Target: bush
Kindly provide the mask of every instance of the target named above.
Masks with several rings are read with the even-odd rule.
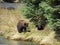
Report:
[[[54,7],[51,5],[53,1],[54,2],[56,0],[27,0],[29,1],[24,0],[26,1],[25,4],[26,4],[23,8],[22,6],[22,11],[26,17],[31,19],[31,21],[32,21],[36,24],[40,24],[44,25],[49,24],[47,25],[51,28],[49,29],[55,30],[59,30],[60,26],[60,22],[59,24],[60,20],[60,15],[59,17],[60,13],[60,12],[59,8],[60,10],[59,6]],[[37,6],[36,7],[36,5],[37,5]],[[57,27],[58,27],[58,28],[57,29]]]

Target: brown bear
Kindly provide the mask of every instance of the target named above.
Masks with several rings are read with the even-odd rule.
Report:
[[[18,32],[20,33],[24,31],[25,33],[27,31],[28,23],[24,20],[19,20],[18,24],[17,25]]]

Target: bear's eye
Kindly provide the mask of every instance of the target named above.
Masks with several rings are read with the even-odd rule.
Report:
[[[28,27],[28,23],[24,23],[25,26]]]

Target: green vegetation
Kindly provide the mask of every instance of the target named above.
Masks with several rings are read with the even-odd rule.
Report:
[[[3,34],[5,38],[16,40],[33,41],[38,42],[44,44],[45,43],[46,44],[47,42],[47,45],[51,44],[50,43],[54,45],[59,45],[60,43],[60,2],[59,4],[60,1],[56,0],[58,1],[54,0],[24,0],[22,4],[19,5],[21,6],[17,9],[13,10],[4,9],[0,9],[0,19],[1,17],[0,22],[0,28],[1,26],[0,33],[2,33]],[[28,30],[32,31],[30,32],[29,32],[23,33],[25,32],[21,33],[18,33],[17,30],[16,26],[18,22],[20,19],[27,20],[25,21],[29,22],[29,26]],[[40,24],[45,25],[44,30],[40,31],[37,30],[35,26],[36,24]],[[55,40],[58,39],[58,41]]]
[[[59,40],[60,40],[60,2],[59,4],[60,1],[58,0],[26,0],[23,2],[25,3],[21,5],[20,9],[24,14],[26,17],[30,19],[30,21],[34,22],[34,24],[37,24],[48,25],[51,30],[55,31],[56,35],[55,38]],[[23,7],[23,8],[22,9],[22,7]]]
[[[33,19],[33,21],[37,21],[38,23],[43,22],[44,24],[43,20],[44,22],[43,18],[46,19],[47,23],[50,27],[51,29],[56,30],[58,30],[54,28],[58,27],[59,27],[60,24],[59,23],[60,18],[59,20],[60,16],[59,17],[60,12],[59,14],[60,8],[58,6],[60,5],[56,4],[51,3],[53,2],[56,2],[57,3],[56,0],[25,0],[24,2],[26,3],[22,6],[23,8],[20,7],[22,11],[27,18],[30,18],[37,17]],[[53,4],[53,6],[51,5]],[[55,5],[57,6],[54,6]],[[40,17],[39,18],[39,16],[40,16]],[[41,21],[40,22],[40,20],[41,20]],[[55,26],[56,27],[54,27],[54,26]]]
[[[32,20],[35,24],[39,23],[37,24],[47,25],[51,28],[49,29],[56,31],[56,34],[60,34],[57,32],[60,32],[60,2],[59,4],[60,1],[58,0],[25,0],[24,2],[26,3],[22,6],[23,8],[20,7],[20,8],[26,17],[31,19],[31,22]]]

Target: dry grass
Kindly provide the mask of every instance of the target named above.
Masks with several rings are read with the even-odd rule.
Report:
[[[16,10],[10,10],[4,9],[0,9],[0,30],[3,31],[7,31],[8,34],[11,30],[11,33],[13,31],[14,32],[15,30],[15,33],[17,29],[16,28],[17,23],[21,18],[22,20],[22,15],[19,14],[21,13]]]
[[[24,15],[23,17],[23,14],[19,11],[21,10],[15,9],[17,10],[12,10],[4,9],[0,8],[0,33],[3,33],[4,37],[7,37],[5,38],[10,37],[12,39],[17,39],[21,38],[19,39],[23,38],[24,40],[28,40],[32,41],[30,40],[37,42],[35,41],[39,42],[51,33],[52,31],[46,26],[44,30],[40,31],[38,31],[35,27],[31,21],[30,23],[28,18],[27,20]],[[31,30],[31,32],[29,32],[23,33],[25,32],[21,33],[18,33],[17,30],[17,26],[16,28],[17,22],[21,19],[23,19],[27,21],[28,23],[29,21],[29,30]],[[58,44],[57,42],[56,44]],[[53,34],[53,36],[54,36],[54,35]],[[60,44],[60,43],[59,42],[59,44]]]

